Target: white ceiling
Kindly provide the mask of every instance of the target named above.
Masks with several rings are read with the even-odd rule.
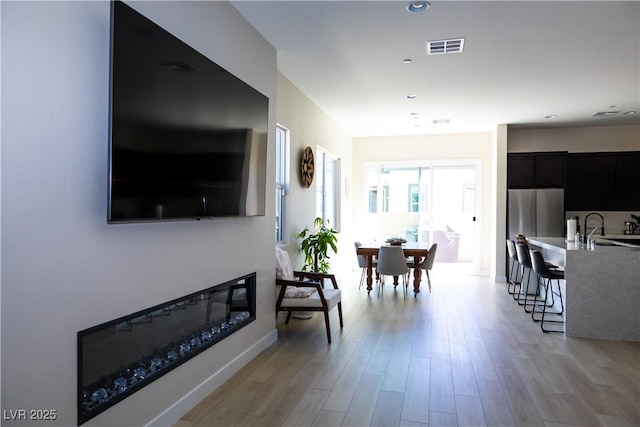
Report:
[[[278,50],[278,70],[353,136],[393,135],[485,131],[494,129],[497,123],[523,127],[640,124],[640,2],[512,1],[432,1],[429,11],[411,14],[406,9],[407,1],[232,1],[233,6]],[[426,56],[426,41],[465,37],[464,53]],[[621,111],[613,117],[589,118],[594,112]],[[448,124],[432,124],[439,120],[449,120]],[[413,100],[406,99],[410,93],[418,96]],[[636,115],[622,115],[628,111],[636,111]],[[555,119],[544,119],[549,115],[557,115]]]

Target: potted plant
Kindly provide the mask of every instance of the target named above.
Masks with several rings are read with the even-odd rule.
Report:
[[[337,254],[337,237],[338,231],[327,226],[321,217],[317,217],[314,221],[315,230],[310,231],[308,226],[298,234],[296,238],[301,239],[301,250],[304,254],[305,258],[305,263],[301,271],[309,271],[324,273],[329,273],[329,251],[331,250]]]

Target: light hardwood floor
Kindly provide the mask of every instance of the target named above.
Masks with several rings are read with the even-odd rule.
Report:
[[[333,344],[327,345],[322,316],[316,313],[311,320],[292,320],[288,326],[278,321],[279,340],[184,416],[174,427],[233,426],[611,426],[640,426],[640,343],[565,338],[562,334],[545,334],[506,292],[506,285],[463,274],[451,264],[436,264],[432,273],[432,294],[426,288],[426,277],[421,295],[414,299],[412,292],[405,300],[400,289],[387,284],[381,296],[358,289],[359,271],[339,281],[343,290],[344,330],[339,329],[336,309],[331,312]]]

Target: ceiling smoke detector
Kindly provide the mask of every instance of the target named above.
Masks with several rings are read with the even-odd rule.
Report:
[[[427,42],[427,55],[434,55],[456,53],[460,53],[463,51],[465,39],[463,38],[457,38],[455,39],[440,40],[430,41]]]

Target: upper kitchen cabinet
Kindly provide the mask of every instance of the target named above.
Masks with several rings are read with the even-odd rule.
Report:
[[[566,152],[549,152],[547,153],[514,153],[508,154],[507,163],[507,184],[509,189],[536,188],[564,188],[565,184],[566,158]]]
[[[582,154],[569,154],[567,158],[567,175],[565,197],[565,210],[615,210],[615,181],[616,155],[612,153],[586,153]]]
[[[621,210],[640,211],[640,152],[631,152],[618,155],[616,159],[617,163],[616,166],[617,170],[616,181],[616,198],[615,202],[617,210]]]
[[[567,182],[565,194],[565,210],[640,211],[640,152],[606,152],[604,153],[591,153],[569,154],[567,158]]]

